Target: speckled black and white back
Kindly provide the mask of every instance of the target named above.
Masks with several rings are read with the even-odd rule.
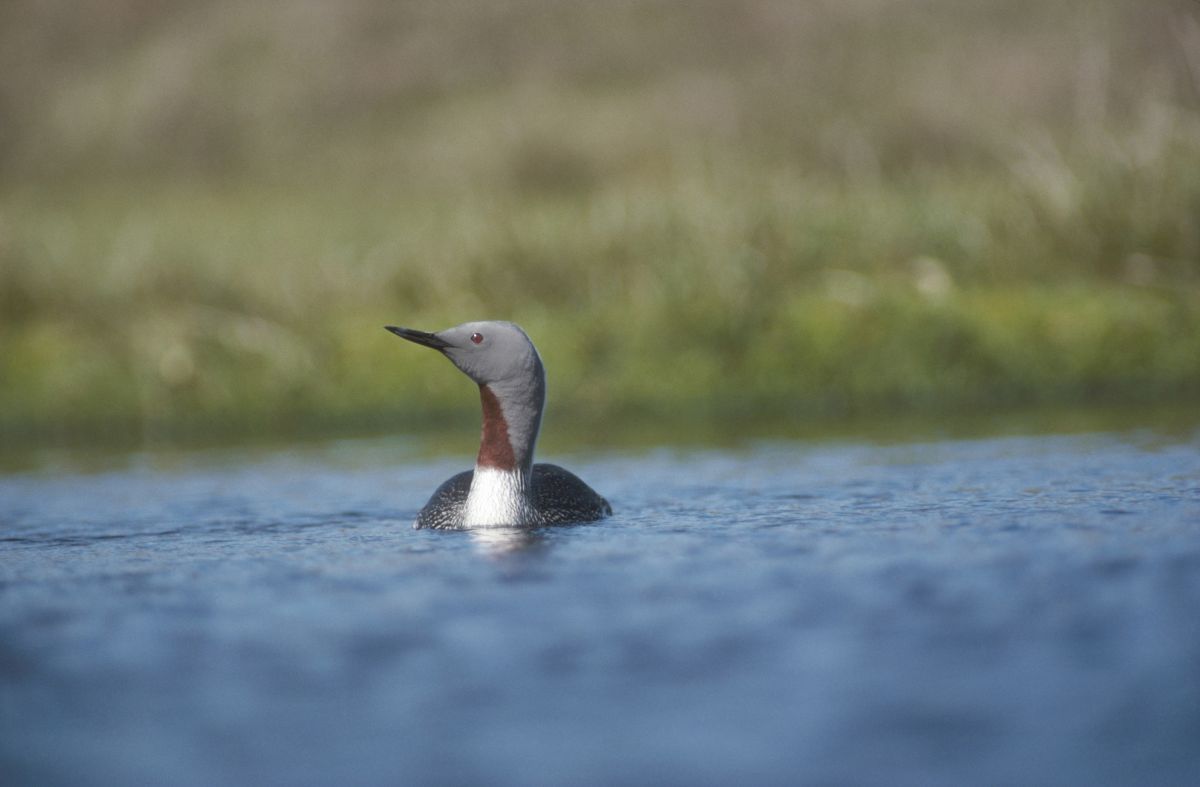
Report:
[[[533,520],[522,524],[526,526],[548,526],[592,522],[612,515],[612,509],[608,501],[593,490],[576,475],[557,465],[545,463],[533,464],[529,497]],[[468,470],[451,477],[437,489],[419,513],[414,527],[420,529],[463,529],[467,502],[475,471]]]

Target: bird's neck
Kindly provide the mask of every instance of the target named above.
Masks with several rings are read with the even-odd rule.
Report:
[[[477,527],[492,525],[525,525],[534,523],[537,519],[530,500],[530,484],[534,450],[544,402],[544,378],[539,376],[537,385],[510,387],[494,384],[480,385],[483,420],[480,448],[464,512],[464,526]]]
[[[517,473],[527,477],[532,467],[534,451],[540,426],[545,394],[544,377],[539,374],[534,384],[514,386],[506,386],[500,383],[485,384],[480,386],[482,413],[481,443],[476,463],[477,470],[486,468]]]

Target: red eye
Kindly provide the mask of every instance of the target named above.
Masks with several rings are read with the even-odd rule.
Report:
[[[484,338],[481,333],[476,332],[471,334],[470,339],[473,343],[478,345],[482,342]]]

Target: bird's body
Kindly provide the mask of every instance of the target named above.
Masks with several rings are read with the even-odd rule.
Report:
[[[545,371],[534,345],[517,325],[504,322],[471,322],[435,334],[390,326],[387,330],[410,341],[439,350],[479,385],[483,414],[481,444],[474,469],[457,474],[440,485],[416,519],[416,528],[463,529],[490,527],[533,527],[595,521],[613,513],[607,501],[571,472],[552,464],[534,464],[532,459],[545,401]]]
[[[473,506],[468,503],[476,471],[469,470],[456,474],[441,485],[420,512],[415,527],[420,528],[443,529],[461,529],[474,526],[466,523],[477,521],[511,520],[525,526],[548,526],[593,521],[611,515],[612,511],[607,501],[571,472],[554,464],[538,463],[532,466],[527,494],[521,494],[519,480],[496,471],[485,471],[481,474]]]

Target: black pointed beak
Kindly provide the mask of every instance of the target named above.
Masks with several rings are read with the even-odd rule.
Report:
[[[420,345],[432,348],[441,351],[449,347],[449,343],[440,338],[435,334],[412,329],[394,326],[385,326],[386,330],[402,338]]]

